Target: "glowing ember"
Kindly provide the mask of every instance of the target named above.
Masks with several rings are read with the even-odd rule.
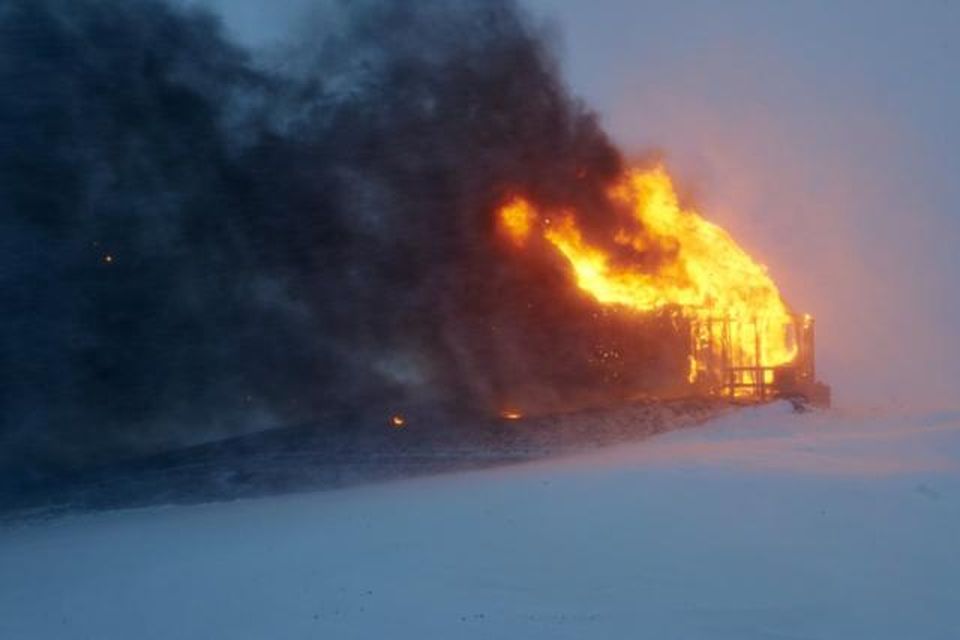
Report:
[[[646,170],[629,170],[609,189],[608,196],[616,206],[620,219],[605,238],[588,237],[581,222],[581,212],[567,210],[544,212],[521,198],[512,199],[497,212],[501,227],[516,246],[521,246],[532,236],[541,238],[566,258],[578,287],[602,305],[617,305],[640,312],[670,312],[696,322],[693,353],[700,354],[690,358],[688,380],[693,384],[708,367],[704,359],[719,356],[703,346],[716,344],[707,333],[713,330],[712,320],[728,320],[731,334],[727,339],[731,352],[723,355],[736,366],[774,367],[790,363],[798,353],[795,338],[790,329],[793,317],[764,266],[751,258],[725,230],[701,217],[695,210],[681,208],[671,178],[662,165]]]
[[[523,419],[523,414],[517,411],[511,410],[505,410],[501,412],[500,417],[505,420],[509,420],[513,421]]]
[[[522,199],[514,199],[502,208],[499,213],[499,219],[503,232],[518,246],[523,246],[536,220],[536,213],[529,203]]]
[[[397,429],[401,429],[406,426],[407,422],[404,416],[398,414],[390,417],[389,423],[391,427]]]

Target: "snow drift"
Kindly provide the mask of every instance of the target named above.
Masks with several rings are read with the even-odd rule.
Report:
[[[796,415],[776,404],[721,418],[709,428],[671,432],[642,443],[557,461],[332,492],[209,505],[116,512],[5,528],[0,534],[0,636],[14,638],[330,637],[585,638],[792,638],[953,639],[960,630],[957,537],[960,532],[960,413],[883,416],[840,412]]]

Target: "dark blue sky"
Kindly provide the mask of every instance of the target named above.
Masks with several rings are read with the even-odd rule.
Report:
[[[955,404],[960,384],[960,260],[957,249],[960,238],[960,4],[948,2],[809,1],[797,2],[639,2],[626,0],[528,0],[524,4],[547,23],[558,40],[570,88],[596,109],[613,137],[630,155],[660,149],[688,195],[708,217],[721,223],[770,268],[789,302],[818,316],[821,369],[842,402],[861,404]],[[229,28],[246,42],[260,46],[282,43],[290,28],[304,28],[299,16],[314,1],[204,0],[223,10]]]

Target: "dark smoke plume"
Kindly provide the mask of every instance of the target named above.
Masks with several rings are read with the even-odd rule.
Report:
[[[557,269],[519,264],[496,243],[491,210],[518,190],[544,203],[592,206],[602,215],[603,187],[620,168],[620,158],[590,113],[567,93],[538,29],[509,2],[356,2],[336,8],[336,28],[300,43],[282,64],[262,65],[226,37],[214,16],[152,0],[8,0],[0,8],[0,300],[0,468],[42,468],[125,455],[255,428],[311,420],[343,409],[380,415],[397,407],[431,406],[486,411],[505,401],[549,402],[584,384],[584,353],[564,349],[603,322]]]

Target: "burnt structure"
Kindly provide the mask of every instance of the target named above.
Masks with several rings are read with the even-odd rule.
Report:
[[[717,317],[689,320],[691,373],[690,381],[698,394],[717,396],[748,402],[761,402],[780,398],[794,400],[825,407],[830,406],[830,387],[816,380],[815,347],[815,321],[809,314],[793,314],[784,329],[788,341],[796,346],[796,356],[787,364],[771,366],[762,364],[763,333],[756,320],[744,321],[726,317]],[[746,350],[734,348],[735,344],[742,346],[745,342],[752,347]]]

